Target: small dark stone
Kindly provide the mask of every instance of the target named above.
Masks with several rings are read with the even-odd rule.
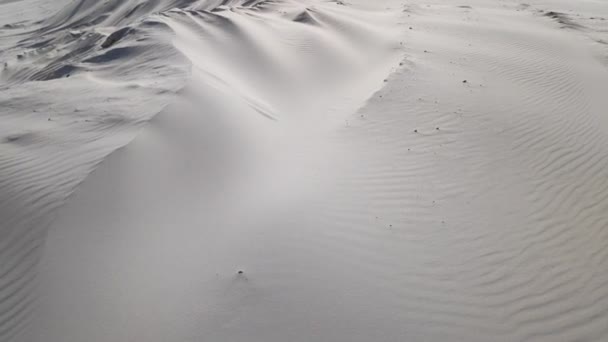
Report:
[[[416,133],[418,133],[418,130],[416,129],[413,131]]]
[[[468,81],[467,80],[463,80],[462,83],[468,83]]]
[[[244,274],[244,271],[240,270],[236,273],[240,274]]]
[[[436,127],[436,130],[439,130],[439,127]]]

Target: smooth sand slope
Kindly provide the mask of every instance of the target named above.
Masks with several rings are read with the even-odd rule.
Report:
[[[512,1],[325,1],[90,1],[80,0],[1,19],[12,24],[0,30],[1,59],[9,62],[0,73],[0,152],[0,244],[0,340],[60,342],[97,341],[602,341],[608,338],[608,122],[606,27],[608,4],[586,0],[579,7],[556,0],[522,4]],[[0,1],[0,6],[21,14],[15,2]]]

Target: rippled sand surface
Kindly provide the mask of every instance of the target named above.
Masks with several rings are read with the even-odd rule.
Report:
[[[518,2],[509,0],[424,1],[223,0],[0,1],[0,341],[37,342],[136,341],[606,341],[608,335],[608,3],[586,0],[573,3],[563,0]]]

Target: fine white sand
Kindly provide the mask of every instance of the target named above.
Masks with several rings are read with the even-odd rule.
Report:
[[[420,1],[226,0],[0,1],[0,341],[41,342],[126,341],[605,341],[608,337],[608,3],[600,1],[531,0],[524,4],[509,0]]]

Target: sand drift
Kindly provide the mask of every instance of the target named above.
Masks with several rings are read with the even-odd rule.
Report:
[[[604,95],[608,82],[608,5],[588,0],[577,6],[557,0],[522,5],[514,1],[419,1],[226,0],[72,1],[0,1],[0,341],[39,342],[136,341],[604,341],[608,336],[608,98]]]

